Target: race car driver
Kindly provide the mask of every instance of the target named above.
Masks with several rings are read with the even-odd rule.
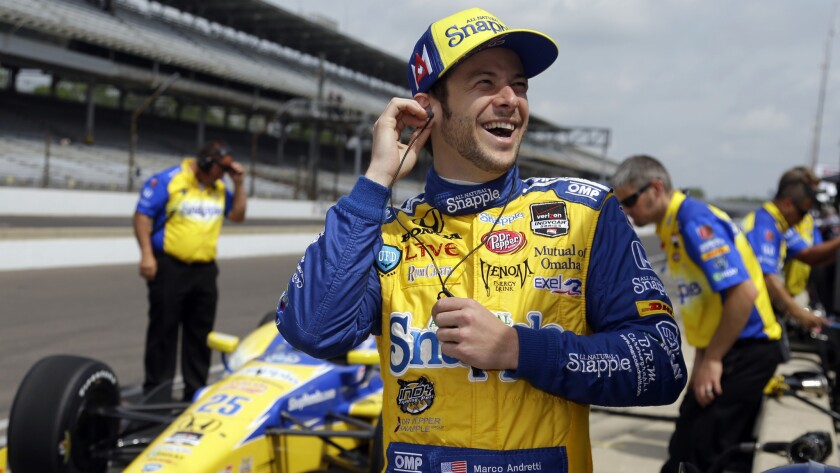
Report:
[[[474,7],[433,23],[417,43],[409,59],[409,80],[414,99],[393,98],[374,126],[371,165],[351,192],[328,211],[324,232],[308,248],[279,303],[276,325],[294,346],[319,357],[339,356],[374,332],[378,340],[384,383],[383,426],[387,471],[593,471],[587,419],[590,403],[619,406],[673,403],[687,381],[679,334],[664,287],[646,258],[645,251],[608,187],[578,179],[520,179],[515,160],[529,120],[528,81],[552,64],[559,53],[553,40],[537,31],[510,28],[490,13]],[[435,162],[426,179],[426,192],[395,208],[388,205],[391,185],[415,166],[419,151],[430,137]],[[406,127],[416,128],[406,145],[399,140]]]

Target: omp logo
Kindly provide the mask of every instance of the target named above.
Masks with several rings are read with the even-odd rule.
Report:
[[[580,183],[575,182],[571,182],[567,189],[569,193],[575,195],[579,196],[595,201],[597,201],[601,193],[601,190],[595,187]]]
[[[418,472],[422,471],[423,459],[423,455],[418,453],[404,452],[395,452],[393,463],[395,471],[406,472]]]
[[[635,263],[638,268],[642,270],[648,270],[653,271],[653,267],[647,258],[643,247],[640,241],[632,241],[631,248]]]

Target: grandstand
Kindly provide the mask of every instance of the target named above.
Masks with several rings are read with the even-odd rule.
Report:
[[[226,139],[249,170],[246,183],[252,196],[289,199],[334,199],[348,191],[367,162],[370,126],[392,96],[408,96],[405,59],[396,58],[341,33],[328,24],[294,14],[263,0],[158,0],[2,0],[0,10],[0,185],[115,190],[135,190],[151,173],[177,163],[208,138]],[[610,137],[608,129],[557,126],[532,115],[530,136],[523,144],[520,163],[524,175],[573,175],[599,180],[612,173],[616,164],[607,158]],[[415,194],[421,187],[428,156],[397,189],[398,198]],[[40,87],[19,87],[27,74],[39,77]],[[132,142],[132,122],[138,131]]]

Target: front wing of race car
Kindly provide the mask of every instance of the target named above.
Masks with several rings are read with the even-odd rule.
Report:
[[[50,357],[36,364],[22,383],[12,409],[9,433],[9,464],[16,473],[107,473],[127,464],[126,473],[163,472],[267,472],[305,472],[319,470],[365,472],[379,470],[382,460],[380,433],[377,429],[382,406],[382,386],[372,340],[342,360],[317,360],[289,346],[271,323],[261,326],[242,341],[217,345],[224,353],[227,375],[197,393],[192,403],[153,403],[131,404],[120,400],[116,376],[106,365],[91,359],[65,356]],[[47,406],[31,394],[61,384]]]

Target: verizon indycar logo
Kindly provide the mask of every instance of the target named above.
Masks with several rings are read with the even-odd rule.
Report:
[[[511,254],[517,252],[525,246],[526,242],[526,238],[524,232],[517,232],[509,230],[499,230],[485,234],[482,239],[486,248],[492,252],[498,254]]]
[[[565,202],[547,202],[545,203],[533,204],[530,206],[531,218],[532,218],[531,225],[532,232],[537,235],[555,238],[556,237],[568,234],[570,226]]]

